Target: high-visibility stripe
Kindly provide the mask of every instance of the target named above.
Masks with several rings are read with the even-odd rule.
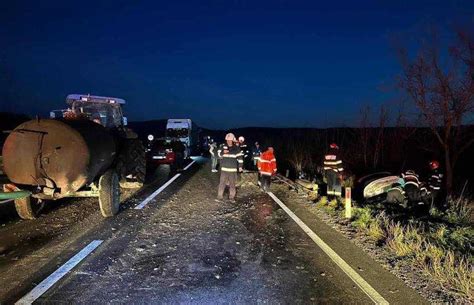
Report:
[[[340,160],[336,161],[324,161],[324,164],[327,165],[337,165],[342,164],[342,161]]]
[[[327,160],[335,160],[337,156],[335,155],[326,155],[325,158]]]
[[[260,171],[260,174],[265,175],[271,176],[273,173],[270,172]]]
[[[221,156],[224,158],[237,158],[238,156],[239,155],[231,154],[225,154]]]
[[[221,167],[221,171],[226,172],[236,172],[239,171],[235,168],[229,168]]]

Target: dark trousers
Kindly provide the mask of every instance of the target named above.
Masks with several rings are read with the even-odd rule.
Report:
[[[270,187],[271,181],[271,177],[270,175],[266,175],[260,174],[260,184],[261,188],[265,191],[268,191]]]
[[[327,184],[327,195],[332,196],[340,196],[342,195],[342,191],[341,182],[336,172],[332,170],[330,170],[326,172]]]
[[[184,154],[180,152],[176,152],[175,155],[176,156],[175,165],[177,170],[181,170],[183,166],[184,160]]]
[[[237,172],[229,172],[221,171],[220,178],[220,180],[218,190],[218,198],[222,200],[224,192],[225,189],[227,184],[229,185],[229,199],[234,199],[236,194],[236,190]]]

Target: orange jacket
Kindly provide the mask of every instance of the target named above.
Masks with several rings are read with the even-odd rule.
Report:
[[[270,176],[275,174],[277,170],[277,165],[275,157],[273,153],[273,152],[267,150],[261,154],[259,159],[258,162],[258,167],[260,174],[265,175],[270,175]]]

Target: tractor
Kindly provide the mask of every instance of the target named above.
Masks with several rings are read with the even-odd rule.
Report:
[[[3,147],[3,161],[4,171],[11,183],[4,186],[5,191],[27,191],[31,196],[15,199],[15,207],[21,219],[35,219],[45,202],[68,197],[98,197],[100,211],[104,217],[110,217],[118,213],[120,202],[120,188],[138,188],[143,185],[146,171],[145,149],[135,132],[127,128],[127,119],[123,115],[122,107],[125,103],[124,99],[89,95],[71,94],[66,97],[68,109],[51,111],[49,119],[36,119],[25,122],[14,129],[8,136]]]

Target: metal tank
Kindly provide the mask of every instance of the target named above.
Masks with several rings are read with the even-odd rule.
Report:
[[[71,196],[83,187],[93,182],[111,166],[117,154],[117,145],[112,134],[100,124],[87,120],[59,120],[43,119],[25,122],[13,130],[6,140],[3,149],[4,170],[9,179],[16,184],[48,197],[57,198]]]

